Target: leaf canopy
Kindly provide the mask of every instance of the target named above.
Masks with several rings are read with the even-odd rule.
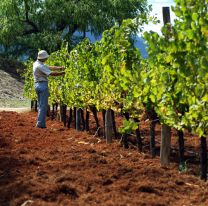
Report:
[[[60,48],[63,40],[67,40],[72,49],[77,41],[77,39],[74,40],[73,35],[75,31],[79,31],[83,33],[83,38],[87,31],[91,32],[96,35],[100,34],[105,30],[111,27],[116,23],[121,24],[122,20],[128,18],[134,18],[139,14],[147,12],[147,0],[0,0],[0,44],[4,45],[6,53],[10,53],[17,55],[24,53],[35,54],[39,48],[43,48],[51,52],[55,51]]]

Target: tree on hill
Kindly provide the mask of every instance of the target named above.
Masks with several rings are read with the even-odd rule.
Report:
[[[116,23],[120,24],[123,19],[136,17],[138,14],[147,12],[147,0],[20,0],[16,1],[12,0],[0,0],[0,45],[3,45],[5,49],[5,53],[15,55],[17,56],[27,51],[29,55],[36,53],[39,48],[43,48],[51,52],[60,48],[62,40],[68,41],[72,47],[76,42],[77,39],[72,38],[75,31],[79,31],[83,33],[83,37],[85,36],[85,32],[89,31],[96,35],[101,33],[106,29],[112,26]]]

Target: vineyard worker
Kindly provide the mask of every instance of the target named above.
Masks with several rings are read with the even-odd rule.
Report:
[[[65,74],[65,72],[64,71],[60,71],[62,69],[64,69],[64,67],[56,66],[47,66],[47,65],[43,63],[48,59],[49,55],[45,50],[42,50],[38,52],[38,56],[36,61],[34,62],[33,67],[33,74],[35,82],[35,90],[37,94],[38,98],[38,106],[39,106],[38,110],[38,114],[36,127],[41,128],[46,128],[46,119],[48,104],[49,91],[48,88],[48,77],[49,75],[54,76],[60,76]],[[60,72],[55,72],[58,71]]]

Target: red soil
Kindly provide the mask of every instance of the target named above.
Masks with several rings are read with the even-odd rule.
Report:
[[[167,168],[161,168],[158,155],[154,160],[149,156],[148,139],[148,123],[142,123],[141,128],[142,134],[144,138],[145,149],[145,153],[140,153],[133,147],[127,150],[123,149],[117,139],[111,144],[106,144],[104,140],[85,132],[78,132],[73,129],[65,129],[60,122],[47,120],[47,129],[39,129],[34,127],[37,113],[28,113],[20,114],[13,112],[0,112],[0,206],[26,206],[30,205],[35,206],[109,206],[208,206],[208,184],[199,179],[198,159],[196,154],[198,151],[198,141],[196,137],[188,136],[186,143],[186,154],[188,170],[186,173],[179,173],[178,168],[176,150],[172,150],[171,165]],[[157,141],[159,141],[159,127],[157,127]],[[177,148],[174,137],[172,147]],[[94,121],[92,117],[91,126],[94,130]]]

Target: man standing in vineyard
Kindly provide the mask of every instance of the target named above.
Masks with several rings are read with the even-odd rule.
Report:
[[[58,72],[55,71],[60,71],[60,70],[65,68],[61,66],[48,66],[43,63],[48,59],[49,55],[48,54],[45,50],[42,50],[38,52],[38,56],[37,59],[33,65],[33,74],[35,82],[35,90],[37,94],[38,98],[38,104],[39,108],[38,111],[38,115],[36,127],[39,128],[46,128],[46,118],[48,103],[49,92],[48,87],[48,77],[49,75],[54,76],[60,76],[65,74],[66,73],[64,71]]]

